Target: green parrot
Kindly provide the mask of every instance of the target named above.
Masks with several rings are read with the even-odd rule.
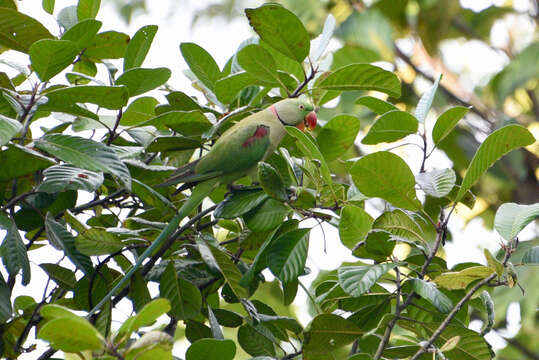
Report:
[[[153,242],[137,259],[135,263],[124,276],[106,296],[88,313],[87,318],[93,316],[121,288],[127,283],[132,276],[141,266],[144,260],[163,244],[166,240],[177,228],[182,220],[188,215],[218,186],[222,184],[229,184],[255,170],[258,163],[266,158],[276,149],[286,133],[285,126],[296,126],[302,130],[307,126],[310,130],[315,128],[317,120],[313,105],[306,100],[297,98],[293,98],[280,101],[259,112],[245,118],[224,132],[211,148],[209,152],[199,159],[180,168],[168,180],[157,186],[165,186],[183,183],[179,190],[193,187],[190,195],[176,214]]]
[[[179,190],[194,187],[190,196],[179,211],[183,218],[198,206],[202,200],[221,184],[229,184],[238,179],[255,171],[258,163],[266,158],[275,151],[286,133],[285,126],[295,126],[303,130],[307,126],[310,130],[315,128],[317,120],[313,105],[304,99],[292,98],[280,101],[259,112],[251,115],[237,123],[222,134],[212,147],[209,152],[199,159],[180,168],[168,179],[158,186],[165,186],[183,183]]]

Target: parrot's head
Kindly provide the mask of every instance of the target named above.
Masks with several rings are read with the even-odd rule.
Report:
[[[317,117],[313,106],[307,99],[299,98],[290,98],[279,101],[270,107],[274,113],[284,125],[295,126],[302,130],[304,130],[306,126],[308,130],[312,130],[316,127],[317,121]]]

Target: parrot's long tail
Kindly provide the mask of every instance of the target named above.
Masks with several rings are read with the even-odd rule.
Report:
[[[153,242],[138,258],[135,264],[106,296],[88,313],[87,318],[89,318],[99,310],[108,301],[109,301],[114,294],[125,285],[125,284],[140,267],[143,261],[148,257],[168,239],[168,238],[178,227],[181,221],[200,205],[203,200],[219,185],[219,179],[212,179],[198,184],[193,190],[190,196],[182,206],[176,215],[172,218],[168,224]]]

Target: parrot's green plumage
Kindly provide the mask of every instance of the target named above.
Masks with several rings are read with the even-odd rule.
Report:
[[[310,103],[303,99],[294,98],[282,100],[263,110],[247,117],[236,124],[222,134],[212,147],[209,152],[199,159],[179,169],[161,185],[185,184],[180,188],[194,187],[191,195],[183,205],[179,212],[184,217],[197,207],[203,199],[213,191],[218,185],[231,183],[255,170],[258,163],[268,157],[276,149],[286,133],[285,125],[303,128],[306,123],[310,129],[316,127],[316,116]]]
[[[302,129],[306,125],[311,129],[316,126],[316,115],[311,104],[301,99],[285,99],[274,104],[266,109],[245,118],[223,133],[208,153],[199,159],[179,169],[171,178],[164,182],[162,186],[182,183],[188,187],[194,186],[190,195],[178,212],[153,242],[137,259],[136,263],[104,298],[87,315],[88,319],[99,310],[131,277],[140,267],[143,261],[165,242],[168,237],[176,230],[182,220],[187,216],[218,186],[222,184],[229,184],[256,169],[257,164],[271,154],[278,146],[285,134],[285,125],[296,126]]]

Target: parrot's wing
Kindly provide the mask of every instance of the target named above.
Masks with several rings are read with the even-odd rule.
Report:
[[[269,127],[261,124],[250,124],[243,126],[239,126],[220,137],[208,153],[203,157],[178,169],[164,182],[157,186],[167,186],[182,183],[187,184],[189,187],[199,182],[232,173],[246,171],[257,164],[263,158],[270,144],[269,135]]]
[[[195,173],[200,174],[207,174],[212,173],[227,174],[237,172],[247,171],[263,159],[270,145],[269,127],[263,124],[252,123],[250,124],[242,124],[231,131],[224,134],[214,145],[208,153],[195,165]]]

